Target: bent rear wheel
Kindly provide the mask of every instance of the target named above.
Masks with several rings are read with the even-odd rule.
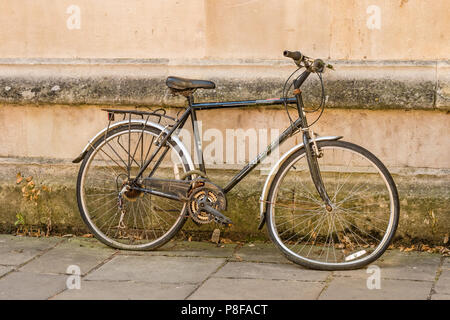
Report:
[[[342,141],[322,141],[317,144],[323,155],[318,160],[324,185],[332,201],[332,210],[328,211],[317,192],[310,176],[304,147],[289,157],[280,168],[276,175],[269,191],[266,220],[269,234],[272,240],[289,260],[309,268],[325,270],[342,270],[359,268],[377,259],[388,247],[395,233],[399,217],[399,201],[395,184],[387,169],[372,153],[357,145]]]
[[[160,129],[148,126],[134,124],[119,127],[109,132],[95,143],[86,155],[80,167],[77,183],[77,198],[79,210],[84,221],[96,238],[107,245],[120,249],[139,250],[148,250],[160,247],[172,238],[186,222],[186,205],[182,202],[155,196],[134,190],[123,193],[123,211],[119,207],[119,193],[128,182],[133,179],[156,148],[155,141],[161,133]],[[190,170],[186,157],[174,141],[169,139],[168,143],[160,150],[158,154],[143,173],[142,178],[151,174],[153,178],[178,179],[185,172]],[[163,155],[160,161],[159,155]]]

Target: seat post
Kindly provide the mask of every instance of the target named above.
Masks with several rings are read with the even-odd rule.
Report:
[[[190,93],[190,94],[186,96],[186,97],[188,101],[189,106],[192,106],[193,102],[194,104],[194,99],[192,93]]]

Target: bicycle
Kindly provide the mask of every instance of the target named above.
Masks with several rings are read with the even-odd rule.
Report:
[[[104,109],[108,114],[108,126],[91,139],[74,163],[81,162],[77,182],[77,201],[82,218],[96,238],[107,245],[120,249],[137,250],[152,250],[164,245],[180,230],[189,217],[198,225],[213,222],[228,226],[233,222],[222,213],[227,207],[226,194],[276,148],[294,134],[301,133],[303,142],[295,146],[282,156],[272,168],[266,180],[260,200],[260,230],[266,222],[269,237],[289,260],[305,267],[323,270],[339,270],[359,268],[372,262],[381,256],[391,243],[397,227],[400,207],[396,186],[389,172],[380,160],[364,148],[342,140],[342,136],[325,136],[315,137],[310,128],[321,117],[325,104],[322,73],[332,66],[319,59],[312,59],[298,52],[284,51],[284,56],[293,59],[298,68],[285,82],[283,97],[275,99],[222,102],[194,103],[193,93],[198,89],[215,89],[215,84],[210,81],[168,77],[166,83],[170,90],[187,98],[187,106],[181,116],[173,117],[167,115],[163,109],[152,111]],[[288,112],[290,124],[281,135],[236,174],[226,186],[220,187],[208,179],[200,144],[196,111],[220,108],[242,108],[256,105],[265,106],[282,105],[296,108],[299,117],[293,121]],[[300,87],[312,73],[318,74],[322,88],[322,98],[319,117],[310,126],[307,121]],[[199,161],[198,168],[195,167],[189,152],[177,135],[190,117],[195,141],[195,151]],[[293,97],[288,98],[287,93],[293,85]],[[124,116],[121,121],[115,122],[115,115]],[[295,73],[304,68],[301,74],[292,78]],[[163,127],[161,119],[170,123]],[[287,91],[285,86],[293,79]]]

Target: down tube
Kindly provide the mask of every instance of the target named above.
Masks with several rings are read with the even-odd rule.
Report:
[[[263,151],[259,154],[258,154],[256,158],[249,162],[239,173],[235,175],[229,183],[223,189],[226,194],[228,192],[237,184],[249,173],[262,161],[268,156],[280,145],[288,138],[289,138],[296,129],[300,127],[300,121],[302,120],[298,119],[293,122],[291,126],[290,126],[275,140]]]

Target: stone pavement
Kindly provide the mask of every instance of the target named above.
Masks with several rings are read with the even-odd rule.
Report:
[[[95,239],[83,238],[34,238],[0,235],[0,299],[238,299],[421,299],[441,299],[450,300],[450,258],[422,252],[402,252],[395,250],[388,251],[375,263],[381,271],[380,289],[368,290],[367,281],[371,275],[366,268],[354,271],[332,272],[308,270],[287,261],[271,243],[226,244],[221,246],[206,242],[171,241],[159,250],[151,252],[135,252],[114,250],[103,245]],[[76,286],[77,282],[68,267],[72,265],[78,266],[81,274],[79,278],[80,289],[68,289],[67,284]]]

